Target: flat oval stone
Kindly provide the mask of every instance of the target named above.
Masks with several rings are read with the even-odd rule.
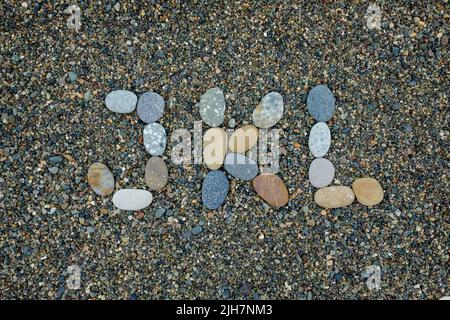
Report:
[[[225,131],[221,128],[209,128],[205,133],[203,137],[203,155],[204,161],[207,166],[210,170],[215,170],[219,169],[222,165],[226,154],[227,148],[227,141],[228,137]]]
[[[329,88],[325,85],[319,85],[310,90],[307,99],[307,107],[310,114],[313,118],[317,121],[325,122],[331,119],[334,113],[335,105],[335,99],[333,94]]]
[[[151,123],[155,122],[161,118],[163,114],[164,110],[164,98],[157,93],[153,92],[147,92],[142,94],[137,104],[137,112],[138,116],[143,122],[147,123]]]
[[[112,199],[113,203],[118,209],[125,210],[135,211],[143,209],[150,205],[153,199],[152,195],[149,191],[141,189],[122,189],[115,192]]]
[[[164,127],[158,123],[150,123],[144,127],[143,133],[143,137],[144,145],[147,151],[152,155],[156,156],[161,155],[164,151],[166,147],[166,133]]]
[[[351,204],[354,200],[355,196],[351,188],[344,186],[333,186],[329,187],[322,188],[317,190],[314,196],[314,200],[316,203],[318,205],[325,208],[338,208],[347,206]]]
[[[256,127],[263,128],[269,128],[275,125],[281,118],[283,114],[284,109],[283,98],[279,93],[275,92],[270,92],[269,94],[265,95],[261,101],[258,105],[254,110],[252,116],[253,122]]]
[[[210,171],[205,178],[202,185],[202,199],[203,205],[209,209],[216,209],[220,207],[223,203],[227,195],[229,188],[229,183],[225,173],[219,170]]]
[[[114,177],[108,167],[102,163],[97,162],[90,165],[88,169],[88,182],[92,189],[99,195],[104,196],[108,195],[114,191],[115,185]]]
[[[331,133],[329,128],[327,124],[323,122],[317,122],[312,128],[310,132],[308,141],[309,149],[313,156],[317,158],[325,156],[328,151],[331,144]]]
[[[130,113],[134,111],[136,107],[137,100],[137,96],[133,92],[126,90],[116,90],[111,92],[107,95],[105,99],[105,103],[108,109],[114,112],[119,113]]]
[[[166,165],[164,161],[161,157],[151,157],[148,161],[145,168],[145,180],[147,185],[151,190],[158,191],[162,190],[168,182],[168,170]]]
[[[228,153],[225,158],[224,165],[226,171],[233,176],[238,179],[245,180],[252,180],[258,173],[258,167],[256,161],[253,160],[244,155],[237,153]]]
[[[328,186],[333,180],[335,173],[335,169],[331,161],[327,159],[323,158],[315,158],[311,163],[309,169],[309,180],[312,185],[317,188],[322,188]]]
[[[384,192],[380,184],[376,179],[372,178],[358,178],[353,182],[352,187],[358,202],[367,206],[373,206],[378,204],[382,201],[384,196]]]
[[[262,174],[253,179],[253,186],[258,195],[267,202],[267,203],[276,208],[279,208],[287,204],[289,199],[288,191],[282,179],[276,175],[270,174]]]
[[[230,136],[229,143],[229,151],[237,153],[244,153],[252,148],[257,143],[258,139],[258,130],[255,126],[251,125],[247,125],[238,129]]]
[[[200,115],[203,121],[207,124],[212,127],[216,127],[222,124],[224,120],[225,104],[225,98],[223,92],[220,88],[216,87],[208,90],[201,96],[199,104],[199,109]]]

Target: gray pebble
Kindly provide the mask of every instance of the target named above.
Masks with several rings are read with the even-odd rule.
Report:
[[[166,133],[164,127],[158,123],[151,123],[146,125],[143,131],[143,135],[144,145],[146,149],[151,155],[156,156],[161,155],[164,151],[166,147]]]
[[[205,178],[202,185],[202,201],[204,206],[209,209],[216,209],[220,207],[224,201],[228,193],[229,183],[225,173],[220,170],[215,170],[209,172]]]
[[[154,92],[147,92],[142,94],[137,104],[137,112],[138,116],[143,122],[148,123],[152,123],[158,121],[162,117],[164,110],[164,100],[162,96]]]
[[[216,127],[222,124],[224,119],[225,105],[225,100],[223,92],[220,88],[216,87],[208,90],[201,96],[199,104],[199,109],[200,115],[203,121],[207,124],[212,127]]]
[[[198,225],[196,226],[195,227],[191,229],[191,233],[194,235],[200,234],[199,233],[203,230],[202,226]]]
[[[313,118],[317,121],[325,122],[331,119],[333,115],[335,107],[335,99],[332,92],[330,90],[326,85],[318,85],[311,90],[308,95],[307,100],[307,107],[310,114]]]
[[[225,158],[224,162],[224,166],[226,171],[233,176],[238,179],[245,180],[252,180],[258,173],[258,167],[256,161],[249,158],[244,155],[236,153],[229,153]]]
[[[252,117],[253,123],[256,127],[263,128],[269,128],[275,125],[282,117],[284,109],[284,105],[282,96],[276,92],[271,92],[266,95],[263,98],[256,108],[253,110]]]
[[[325,122],[317,122],[312,128],[310,132],[308,143],[309,149],[313,156],[317,158],[322,157],[327,153],[329,148],[331,144],[331,134],[330,130],[328,126]]]
[[[132,92],[125,90],[118,90],[110,92],[105,99],[105,103],[108,109],[114,112],[119,113],[130,113],[134,111],[136,107],[137,100],[137,96]]]

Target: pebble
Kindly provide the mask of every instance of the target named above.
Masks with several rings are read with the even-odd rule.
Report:
[[[60,156],[51,156],[53,157],[49,157],[48,160],[49,162],[53,164],[57,164],[63,161],[63,158]]]
[[[282,179],[276,175],[270,174],[262,174],[253,179],[253,187],[259,196],[269,204],[275,208],[279,208],[287,204],[289,199],[288,191]]]
[[[105,196],[110,194],[114,191],[115,185],[115,181],[113,175],[109,169],[106,165],[102,163],[97,162],[90,165],[88,169],[88,175],[87,173],[88,182],[91,187],[97,195]]]
[[[258,173],[258,167],[256,161],[247,157],[244,155],[237,153],[230,153],[225,157],[224,166],[226,171],[233,176],[238,179],[245,180],[252,180]]]
[[[203,155],[204,161],[207,166],[210,170],[215,170],[219,169],[222,165],[227,151],[227,143],[228,137],[226,132],[221,128],[209,128],[205,133],[203,137]]]
[[[216,87],[208,90],[201,96],[199,104],[199,109],[200,115],[203,121],[211,127],[216,127],[222,124],[224,120],[225,106],[225,100],[223,92],[220,88]]]
[[[198,225],[196,226],[195,227],[191,229],[191,233],[194,235],[196,235],[200,233],[201,231],[202,233],[203,227],[199,225]]]
[[[216,209],[220,207],[224,201],[228,193],[229,187],[229,183],[225,172],[219,170],[215,170],[209,172],[206,176],[203,182],[202,187],[202,201],[204,206],[209,209]]]
[[[382,201],[384,196],[384,192],[380,184],[376,179],[372,178],[358,178],[352,183],[352,188],[357,199],[361,204],[368,206],[373,206],[378,204]]]
[[[339,208],[344,207],[350,205],[354,201],[355,197],[354,193],[353,193],[352,189],[346,186],[333,186],[329,187],[322,188],[317,190],[314,196],[314,200],[316,203],[318,205],[325,208]]]
[[[258,138],[258,130],[255,126],[251,125],[247,125],[238,129],[230,136],[229,141],[229,151],[237,153],[244,153],[250,149],[257,144]]]
[[[147,92],[142,94],[137,104],[137,112],[138,116],[143,122],[148,123],[152,123],[158,121],[162,116],[164,112],[164,105],[165,105],[163,97],[157,93],[153,92]]]
[[[58,167],[50,167],[49,169],[49,173],[50,172],[53,174],[57,174],[59,170]]]
[[[168,182],[168,170],[166,165],[164,161],[161,157],[151,157],[148,161],[145,168],[145,181],[147,185],[151,190],[158,191],[162,190]]]
[[[284,109],[283,98],[279,93],[275,92],[271,92],[266,95],[263,98],[256,108],[254,110],[252,115],[252,119],[255,126],[261,128],[269,128],[275,125],[282,117]]]
[[[157,219],[161,218],[166,212],[166,209],[164,208],[158,208],[155,212],[154,214]]]
[[[144,145],[147,152],[154,156],[158,156],[162,154],[165,150],[166,146],[166,133],[164,127],[158,123],[150,123],[144,127],[143,134]]]
[[[325,156],[328,151],[331,144],[331,134],[330,130],[328,126],[325,122],[317,122],[312,128],[310,132],[309,137],[308,144],[310,152],[312,153],[314,157],[319,158]]]
[[[143,209],[150,205],[153,199],[152,195],[149,191],[140,189],[122,189],[115,192],[112,199],[114,206],[122,210],[126,210],[135,211]]]
[[[113,112],[120,113],[130,113],[134,111],[136,107],[137,100],[137,96],[132,92],[125,90],[117,90],[111,92],[106,96],[105,101],[107,108]]]
[[[316,121],[325,122],[331,119],[333,115],[335,107],[335,99],[332,92],[330,90],[326,85],[319,85],[310,90],[307,99],[307,107],[310,114]]]
[[[316,158],[311,162],[309,169],[309,180],[312,185],[317,188],[322,188],[328,186],[333,180],[335,173],[335,169],[331,161],[327,159],[323,158]]]
[[[77,80],[77,74],[74,72],[72,71],[68,73],[69,79],[72,83],[73,82]]]
[[[443,46],[447,46],[448,42],[448,36],[445,35],[441,37],[441,45]]]

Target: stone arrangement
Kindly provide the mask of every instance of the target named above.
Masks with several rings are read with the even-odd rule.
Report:
[[[382,188],[378,181],[372,178],[361,178],[354,181],[351,188],[346,186],[329,186],[333,181],[335,173],[335,168],[329,159],[323,158],[327,153],[331,145],[331,133],[326,121],[330,120],[333,116],[335,108],[335,99],[333,94],[327,86],[323,85],[319,85],[310,90],[307,99],[307,109],[309,113],[317,122],[312,128],[309,135],[308,145],[310,152],[315,158],[310,165],[309,172],[309,181],[314,187],[319,188],[314,195],[314,200],[317,205],[326,208],[338,208],[347,206],[353,203],[355,197],[362,204],[368,206],[374,206],[382,201],[384,193]]]
[[[158,94],[154,92],[147,92],[141,95],[138,102],[137,96],[132,92],[125,90],[116,90],[109,93],[105,99],[105,104],[108,109],[116,113],[130,113],[134,111],[137,104],[137,114],[140,120],[147,124],[143,131],[143,138],[146,151],[153,156],[148,161],[145,168],[145,181],[150,190],[155,191],[161,191],[168,182],[168,170],[163,158],[159,157],[163,154],[166,148],[166,133],[164,128],[161,124],[156,123],[162,116],[164,112],[164,99]],[[120,189],[115,192],[112,199],[113,204],[119,209],[135,211],[143,209],[150,205],[153,199],[153,195],[149,191],[140,189]],[[104,196],[111,194],[115,188],[115,183],[113,175],[106,165],[99,163],[93,163],[88,170],[88,182],[92,189],[99,195]]]
[[[203,137],[203,160],[210,171],[207,175],[202,186],[202,201],[204,206],[209,209],[217,209],[222,205],[226,198],[229,188],[228,178],[224,172],[219,170],[223,165],[226,172],[234,178],[245,181],[253,180],[252,184],[257,194],[269,204],[275,208],[281,207],[287,204],[289,197],[287,189],[282,179],[275,175],[263,173],[258,176],[258,165],[256,161],[246,156],[245,152],[257,145],[259,132],[258,128],[266,129],[275,125],[282,117],[284,109],[283,98],[279,93],[275,92],[268,93],[255,108],[252,114],[253,125],[246,125],[233,132],[229,138],[224,129],[216,127],[224,123],[225,99],[222,90],[216,87],[208,90],[200,99],[198,106],[202,120],[212,127],[206,131]]]

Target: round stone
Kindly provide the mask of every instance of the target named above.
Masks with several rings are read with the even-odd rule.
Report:
[[[307,107],[310,114],[313,118],[317,121],[325,122],[331,119],[333,115],[335,107],[335,99],[332,92],[330,90],[326,85],[319,85],[310,90],[307,99]]]
[[[162,190],[168,182],[168,170],[166,165],[164,161],[161,157],[151,157],[148,161],[145,168],[145,180],[147,185],[151,190],[158,191]]]
[[[210,170],[215,170],[219,169],[222,165],[226,154],[227,148],[227,141],[228,137],[225,131],[221,128],[209,128],[205,133],[203,137],[203,158],[205,163]]]
[[[352,188],[358,201],[362,204],[368,206],[373,206],[378,204],[382,201],[384,196],[384,192],[380,184],[376,179],[370,178],[358,178],[352,183]]]
[[[216,127],[222,124],[224,120],[225,104],[225,100],[223,92],[220,88],[216,87],[208,90],[201,96],[199,104],[199,109],[200,115],[203,121],[207,124],[212,127]]]
[[[263,128],[269,128],[275,125],[281,118],[283,114],[284,109],[283,98],[279,93],[275,92],[270,92],[269,94],[265,95],[261,101],[258,105],[254,110],[252,116],[253,122],[256,127]]]
[[[138,116],[143,122],[147,123],[151,123],[155,122],[161,118],[163,114],[164,110],[164,101],[163,97],[158,94],[154,92],[147,92],[142,94],[137,104],[137,112]]]
[[[229,151],[237,153],[244,153],[250,149],[255,146],[258,140],[258,130],[255,126],[251,125],[247,125],[238,129],[230,136],[229,143]]]
[[[335,169],[332,163],[328,159],[322,158],[316,158],[311,162],[309,170],[309,180],[312,185],[317,188],[322,188],[328,186],[332,181],[334,177],[335,173]]]
[[[230,153],[225,156],[224,166],[226,171],[233,176],[238,179],[245,180],[252,180],[258,173],[258,167],[256,161],[247,157],[244,155],[237,153]]]
[[[316,203],[318,205],[325,208],[339,208],[344,207],[350,205],[354,201],[355,197],[354,193],[353,193],[352,189],[346,186],[333,186],[329,187],[322,188],[317,190],[314,196],[314,200]]]
[[[144,145],[147,151],[152,155],[156,156],[161,155],[164,151],[166,147],[166,133],[164,127],[158,123],[150,123],[144,127],[143,133],[143,137]]]
[[[114,177],[108,167],[102,163],[94,163],[89,166],[88,171],[88,182],[91,187],[97,195],[105,196],[110,194],[114,191],[115,185]]]
[[[317,122],[312,128],[310,132],[308,143],[310,152],[317,158],[325,156],[328,151],[331,144],[331,133],[329,128],[327,124],[323,122]]]
[[[132,92],[125,90],[116,90],[111,92],[107,95],[105,99],[105,103],[108,109],[114,112],[119,113],[130,113],[134,111],[136,107],[137,100],[137,96]]]
[[[254,179],[252,184],[255,190],[259,196],[269,204],[275,208],[279,208],[287,204],[289,199],[288,191],[282,179],[276,175],[270,174],[261,174]]]
[[[227,195],[229,188],[229,183],[225,173],[219,170],[210,171],[205,178],[202,185],[202,201],[204,206],[209,209],[216,209],[220,207],[223,203]]]
[[[150,205],[153,199],[152,195],[149,191],[140,189],[123,189],[116,191],[114,195],[112,200],[115,207],[122,210],[126,210],[135,211],[143,209]]]

